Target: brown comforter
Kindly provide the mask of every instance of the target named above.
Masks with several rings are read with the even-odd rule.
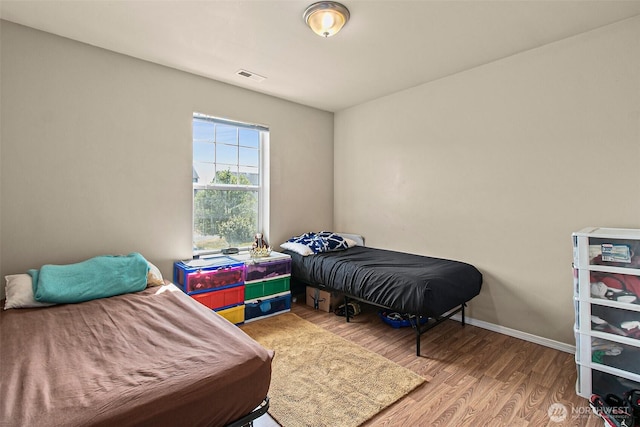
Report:
[[[173,287],[174,291],[157,292],[163,288],[150,288],[141,292],[86,302],[34,309],[14,309],[0,312],[0,426],[188,426],[223,425],[252,411],[267,395],[270,382],[272,352],[263,348],[235,326]]]

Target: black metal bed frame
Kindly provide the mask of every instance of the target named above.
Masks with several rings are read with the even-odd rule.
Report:
[[[258,407],[248,414],[224,426],[227,427],[238,427],[253,426],[253,421],[258,418],[267,413],[269,406],[269,397],[267,396],[261,403]]]
[[[416,356],[420,356],[421,335],[456,314],[461,312],[461,325],[465,327],[465,311],[466,303],[462,303],[461,305],[441,315],[434,318],[434,321],[423,324],[419,321],[426,316],[418,315],[409,319],[409,321],[416,334]],[[345,294],[344,293],[345,314],[346,322],[350,322],[350,317],[348,307],[349,299],[355,300],[390,310],[394,309],[363,299]]]

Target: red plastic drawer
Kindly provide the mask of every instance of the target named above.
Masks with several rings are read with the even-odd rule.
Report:
[[[244,296],[245,288],[243,284],[239,286],[236,286],[204,293],[192,294],[191,297],[211,309],[219,309],[245,303],[244,302]]]

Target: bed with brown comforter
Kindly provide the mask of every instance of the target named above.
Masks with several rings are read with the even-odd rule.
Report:
[[[215,426],[224,425],[249,413],[265,399],[270,385],[272,352],[263,348],[238,328],[171,285],[159,288],[155,287],[139,292],[74,304],[64,304],[43,308],[6,310],[0,312],[0,425],[5,426],[186,426]]]

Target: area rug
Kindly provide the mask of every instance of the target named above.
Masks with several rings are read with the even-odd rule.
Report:
[[[423,383],[424,379],[411,371],[379,355],[363,348],[305,320],[292,313],[287,313],[243,325],[241,329],[264,346],[275,351],[272,369],[272,380],[269,392],[270,402],[269,414],[284,427],[308,426],[319,427],[330,426],[357,427]]]

